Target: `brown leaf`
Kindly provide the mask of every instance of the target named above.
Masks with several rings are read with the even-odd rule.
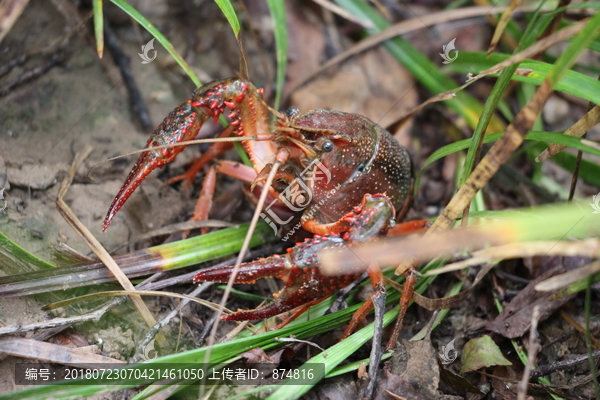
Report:
[[[515,338],[520,337],[530,328],[533,309],[537,304],[540,308],[540,322],[549,317],[554,311],[574,297],[568,296],[551,302],[550,299],[555,292],[539,292],[535,290],[535,286],[540,282],[563,271],[563,266],[558,266],[546,272],[533,281],[517,294],[508,306],[492,321],[487,324],[486,328],[503,336],[509,338]]]
[[[330,75],[323,75],[293,93],[291,97],[292,104],[299,108],[303,112],[316,108],[325,109],[331,109],[364,115],[384,127],[394,122],[407,111],[417,105],[418,95],[411,76],[385,49],[375,49],[345,63]],[[411,124],[407,123],[402,126],[402,132],[408,132]],[[401,137],[401,144],[407,145],[408,140]]]
[[[389,373],[383,375],[379,383],[375,398],[380,398],[382,392],[387,390],[399,396],[411,399],[421,398],[427,400],[436,398],[436,392],[438,388],[440,378],[437,360],[437,355],[432,346],[430,339],[427,337],[426,339],[416,342],[401,341],[396,348],[391,360],[386,365],[386,369]]]
[[[250,363],[258,363],[265,362],[274,363],[273,359],[270,358],[262,348],[257,347],[250,350],[241,354],[241,356],[245,358]]]

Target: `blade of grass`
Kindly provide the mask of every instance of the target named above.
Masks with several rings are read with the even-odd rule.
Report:
[[[102,59],[103,55],[104,47],[104,33],[103,10],[103,0],[93,0],[93,13],[94,29],[96,41],[96,47],[97,53],[99,58]]]
[[[437,94],[454,89],[457,85],[454,81],[443,74],[434,64],[402,38],[398,37],[384,42],[385,46],[413,75],[423,85],[433,93]],[[482,111],[482,105],[468,93],[459,92],[454,100],[446,103],[451,109],[466,120],[469,126],[475,127]],[[389,25],[381,16],[362,0],[336,0],[337,3],[359,18],[371,21],[377,27],[367,30],[371,35],[389,27]],[[499,131],[504,129],[504,125],[498,118],[493,118],[491,126],[492,131]]]
[[[285,8],[285,4],[283,0],[267,0],[267,2],[273,22],[276,50],[277,69],[276,88],[276,93],[273,108],[277,110],[279,109],[283,91],[287,61],[287,28]]]
[[[110,0],[116,5],[137,22],[162,44],[167,51],[175,60],[197,87],[202,86],[200,81],[185,60],[180,56],[167,38],[149,21],[133,7],[123,0]],[[228,3],[230,8],[231,4],[226,0],[219,0],[223,2]],[[238,24],[238,32],[239,30],[239,22]]]
[[[469,147],[463,168],[457,187],[460,187],[467,179],[471,173],[475,164],[479,161],[481,154],[481,147],[483,143],[483,136],[493,115],[494,112],[519,64],[518,63],[505,68],[494,86],[484,105],[481,117],[478,122],[473,135],[473,145]],[[551,19],[547,18],[538,22],[539,10],[543,6],[543,1],[529,24],[526,31],[514,52],[514,54],[518,53],[532,44],[538,36],[542,34],[549,23]],[[501,25],[505,28],[507,21],[503,18],[507,15],[511,16],[514,9],[506,11],[496,29],[492,43],[488,51],[488,55],[492,52],[498,41],[502,33]],[[463,227],[467,222],[469,208],[468,206],[463,213]],[[515,7],[519,4],[512,1],[510,5]]]
[[[554,89],[558,91],[570,94],[596,104],[600,104],[600,83],[595,79],[576,71],[569,70],[560,81],[556,85]],[[487,60],[484,52],[465,52],[460,52],[460,56],[447,68],[453,72],[469,72],[473,70],[485,70],[507,59],[510,55],[494,53]],[[531,83],[539,85],[543,82],[554,65],[540,61],[526,60],[521,62],[520,68],[531,70],[527,75],[513,75],[512,79],[516,81]]]
[[[21,247],[1,232],[0,233],[0,254],[7,259],[2,261],[8,263],[9,260],[15,263],[35,266],[44,269],[55,268],[55,265],[47,262],[35,256]]]
[[[231,27],[236,38],[240,37],[239,36],[240,29],[240,24],[235,11],[230,1],[231,0],[214,0],[217,5],[218,5],[228,21],[230,26]]]
[[[580,150],[593,155],[600,156],[600,147],[596,144],[588,140],[564,135],[560,133],[550,132],[540,132],[532,131],[525,136],[525,140],[554,143]],[[471,147],[473,139],[466,139],[445,146],[437,150],[429,156],[424,163],[422,168],[417,175],[415,183],[415,194],[419,187],[422,176],[426,168],[434,162],[448,155]],[[504,133],[494,133],[483,136],[483,143],[489,143],[497,141]],[[564,153],[560,153],[551,160],[555,161],[559,159],[561,155],[569,155]],[[595,170],[600,173],[600,168]]]

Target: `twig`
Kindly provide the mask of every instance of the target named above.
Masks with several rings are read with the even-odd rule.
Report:
[[[49,61],[38,67],[32,69],[24,73],[20,76],[14,81],[5,86],[0,88],[0,97],[8,95],[12,90],[21,85],[31,80],[40,76],[48,71],[55,66],[62,60],[63,54],[62,52],[57,52],[51,57]]]
[[[280,342],[292,342],[303,343],[317,348],[324,352],[326,350],[321,347],[315,343],[310,341],[297,339],[295,337],[291,336],[288,338],[280,338],[278,337],[274,338],[275,341]]]
[[[536,356],[541,348],[538,337],[537,327],[539,318],[539,306],[536,305],[533,309],[531,326],[530,331],[530,335],[527,364],[526,364],[522,379],[519,383],[518,386],[517,400],[525,400],[528,385]]]
[[[570,368],[577,364],[585,361],[590,358],[588,354],[582,354],[573,357],[567,360],[565,360],[546,365],[539,366],[531,372],[531,378],[536,378],[547,375],[555,371]],[[592,360],[600,356],[600,350],[597,350],[592,353]]]
[[[188,304],[190,303],[190,300],[185,299],[180,302],[179,307],[174,308],[168,315],[147,331],[145,338],[139,346],[139,350],[134,356],[132,361],[137,362],[141,360],[141,356],[144,354],[143,351],[150,342],[153,341],[155,337],[160,331],[163,327],[167,326],[174,317],[180,314],[181,310]],[[206,282],[202,284],[197,286],[193,291],[189,293],[189,296],[197,297],[201,293],[210,287],[215,283],[212,282]]]
[[[79,166],[92,150],[91,146],[86,146],[82,151],[77,154],[66,177],[61,183],[57,197],[56,203],[58,211],[69,224],[80,236],[101,261],[110,269],[124,289],[128,291],[135,292],[135,288],[114,260],[104,248],[101,244],[81,222],[63,199],[70,186],[75,175],[76,171]],[[152,314],[142,299],[140,295],[130,295],[131,299],[149,327],[155,326],[156,322]],[[160,334],[156,337],[161,345],[167,343],[164,335]]]
[[[132,69],[129,58],[123,51],[116,35],[109,24],[105,19],[104,29],[105,41],[106,46],[112,57],[115,63],[118,67],[130,97],[130,102],[133,112],[140,123],[144,131],[151,133],[154,127],[151,120],[150,115],[137,85],[134,77],[131,73]]]
[[[326,312],[325,315],[333,313],[339,311],[347,298],[350,292],[363,282],[369,277],[366,271],[362,275],[349,285],[344,288],[339,290],[336,295],[336,299]]]
[[[368,374],[369,378],[369,382],[362,397],[365,400],[369,400],[373,397],[375,389],[377,386],[379,367],[383,352],[381,347],[383,332],[383,320],[385,312],[386,294],[385,289],[383,286],[372,295],[372,298],[375,314],[374,325],[374,334],[372,340],[372,347],[370,355],[369,369]]]

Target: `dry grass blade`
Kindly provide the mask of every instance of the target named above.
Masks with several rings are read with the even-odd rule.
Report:
[[[459,293],[454,295],[436,299],[426,297],[414,291],[413,300],[420,306],[431,311],[438,309],[448,309],[456,306],[466,299],[473,289],[496,264],[488,264],[479,271],[471,286],[467,289]],[[393,287],[400,291],[403,289],[395,282],[391,280],[387,280]]]
[[[168,297],[173,298],[177,298],[201,304],[215,311],[219,310],[218,305],[209,301],[186,295],[172,292],[168,292],[148,290],[138,290],[130,291],[126,290],[124,291],[108,291],[89,294],[66,300],[56,302],[47,305],[42,308],[45,310],[51,310],[70,305],[78,302],[105,297],[109,297],[129,295],[133,295],[137,296],[142,295]],[[224,311],[231,313],[231,311],[224,307]]]
[[[579,242],[563,242],[549,241],[518,243],[513,243],[484,249],[473,252],[473,257],[469,259],[447,265],[441,268],[429,271],[423,275],[425,276],[438,275],[497,260],[537,256],[557,256],[555,255],[568,256],[597,257],[600,255],[600,239],[587,239]]]
[[[314,0],[312,1],[318,4],[322,7],[339,16],[350,21],[354,22],[359,25],[363,27],[368,29],[374,27],[370,21],[365,21],[356,17],[344,9],[331,2],[327,0]]]
[[[488,56],[493,52],[497,45],[507,25],[511,19],[516,9],[520,4],[522,0],[512,0],[502,15],[497,25],[490,43],[487,53]]]
[[[596,273],[600,272],[600,261],[596,261],[582,267],[548,279],[536,285],[535,289],[538,291],[552,291],[561,289],[590,276]]]
[[[553,87],[564,72],[566,68],[559,71],[555,67],[549,74],[506,130],[503,136],[493,146],[477,166],[428,231],[425,236],[448,229],[458,216],[471,202],[477,193],[491,178],[523,142],[524,137],[533,125],[543,106],[553,91]],[[501,69],[539,52],[543,51],[546,47],[558,41],[562,41],[578,33],[588,26],[589,18],[553,34],[541,40],[527,49],[481,73],[486,74],[492,71]],[[396,273],[399,274],[405,271],[410,261],[405,261],[398,266]],[[575,59],[570,59],[565,62],[562,60],[565,67],[573,63]],[[595,30],[595,26],[590,25],[590,30]]]
[[[208,342],[208,348],[205,357],[205,363],[210,359],[211,348],[215,341],[216,332],[219,324],[220,317],[225,307],[224,307],[232,288],[241,264],[249,247],[249,244],[257,224],[261,212],[264,206],[268,192],[268,188],[272,186],[275,176],[282,162],[281,162],[278,154],[270,172],[264,184],[264,188],[257,203],[256,208],[243,244],[228,282],[217,312],[217,318],[212,328]]]
[[[107,267],[114,275],[125,290],[135,292],[135,288],[114,260],[101,244],[81,222],[70,208],[64,201],[63,198],[71,184],[78,167],[91,152],[92,148],[88,145],[81,151],[77,153],[71,167],[60,186],[56,202],[57,208],[59,212],[67,222],[79,235],[96,255]],[[152,328],[157,322],[139,295],[130,295],[131,299],[142,316],[147,325]],[[160,334],[156,336],[159,343],[164,345],[166,342],[164,335]]]
[[[439,24],[461,19],[479,16],[487,14],[503,12],[507,7],[471,7],[423,15],[416,18],[398,23],[378,33],[364,39],[356,45],[329,60],[299,83],[292,91],[296,90],[329,68],[359,53],[378,45],[387,40],[407,33]],[[530,11],[534,8],[523,8],[519,11]]]
[[[104,363],[113,363],[121,365],[127,364],[126,362],[112,358],[92,353],[76,348],[72,348],[68,347],[32,339],[15,337],[0,338],[0,353],[4,353],[19,357],[27,358],[45,362],[51,362],[65,365],[88,364],[93,368],[93,364]]]
[[[508,58],[502,62],[486,70],[481,72],[481,74],[485,74],[496,73],[500,71],[504,68],[530,58],[546,50],[550,47],[569,38],[578,34],[587,24],[589,22],[589,18],[586,19],[564,28],[552,34],[541,40],[524,50]]]
[[[321,270],[323,274],[335,274],[340,265],[344,265],[345,273],[356,273],[364,270],[366,264],[375,261],[382,265],[396,265],[404,259],[409,259],[420,262],[428,261],[437,257],[450,256],[460,251],[464,251],[467,247],[471,250],[479,249],[487,245],[494,244],[498,245],[512,242],[517,236],[514,231],[516,228],[505,222],[492,223],[494,224],[485,225],[449,232],[439,232],[418,238],[391,238],[347,249],[325,250],[321,252]]]
[[[566,135],[576,137],[581,137],[600,121],[600,106],[596,105],[579,120],[566,131],[563,133]],[[567,147],[563,145],[551,144],[548,148],[541,153],[535,160],[539,162],[543,161],[555,155]],[[598,143],[591,142],[596,145]]]
[[[29,2],[29,0],[5,0],[0,2],[0,43],[3,39],[8,33],[18,19],[25,8]]]

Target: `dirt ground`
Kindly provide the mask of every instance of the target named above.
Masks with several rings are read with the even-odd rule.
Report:
[[[32,253],[52,262],[52,244],[65,243],[84,254],[90,254],[90,250],[58,213],[55,206],[58,187],[76,153],[86,145],[93,145],[93,152],[85,161],[66,197],[66,201],[83,223],[107,249],[133,250],[132,246],[124,249],[120,246],[145,232],[190,218],[198,189],[189,194],[179,185],[164,185],[166,177],[181,173],[188,162],[199,153],[198,149],[189,149],[164,171],[152,174],[118,215],[106,233],[101,232],[102,218],[133,164],[134,156],[104,163],[109,158],[142,148],[148,136],[136,118],[118,68],[106,51],[102,60],[97,58],[89,21],[60,50],[60,60],[45,73],[10,90],[0,98],[0,184],[6,178],[4,195],[7,207],[0,215],[0,231]],[[363,114],[385,127],[428,96],[385,50],[378,48],[342,64],[292,94],[288,103],[306,111],[317,108],[332,109]],[[237,75],[238,50],[226,22],[212,1],[199,2],[190,10],[182,10],[180,2],[164,0],[130,2],[159,27],[186,58],[203,81]],[[120,11],[106,3],[106,13],[130,61],[131,71],[149,111],[153,126],[158,125],[171,110],[190,96],[195,86],[180,73],[164,48],[155,42],[156,60],[143,65],[139,48],[151,38],[146,33],[134,28]],[[0,46],[0,67],[24,53],[32,54],[27,61],[0,78],[0,89],[19,79],[26,72],[49,63],[52,55],[43,52],[66,35],[87,12],[70,9],[59,11],[52,2],[32,0]],[[323,62],[326,55],[347,44],[344,37],[334,43],[314,21],[315,8],[294,2],[290,4],[290,28],[298,33],[290,35],[287,92]],[[482,331],[492,307],[487,289],[482,289],[450,314],[435,340],[444,343],[458,337],[457,348]],[[411,151],[417,168],[430,153],[448,141],[439,130],[445,124],[444,112],[434,106],[397,131],[396,138]],[[452,195],[456,157],[450,156],[433,168],[426,176],[412,217],[429,217],[437,214]],[[273,99],[274,68],[272,32],[255,18],[256,38],[246,35],[244,44],[252,81],[265,88],[265,98]],[[133,348],[139,339],[137,331],[103,324],[96,331],[85,325],[74,335],[88,344],[104,343],[103,353],[126,360],[129,354],[120,354],[118,349]],[[51,318],[40,307],[45,302],[29,297],[20,297],[0,301],[0,324],[26,324]],[[585,353],[582,340],[557,319],[546,326],[549,337],[566,336],[551,353],[556,357],[569,353]],[[462,26],[439,30],[439,44],[419,35],[407,36],[416,46],[433,58]],[[489,29],[479,25],[461,45],[466,49],[482,49],[489,40]],[[408,314],[406,324],[420,329],[431,314],[421,309]],[[501,183],[496,193],[489,194],[493,202],[515,205],[509,189]],[[564,185],[569,175],[555,166],[545,166],[545,172]],[[8,357],[0,360],[0,377],[9,377],[16,359]],[[262,2],[248,2],[250,16],[265,16]],[[564,99],[556,96],[554,108],[547,110],[549,117],[564,108]],[[573,110],[568,104],[564,119],[576,120],[584,107]],[[15,390],[9,379],[0,378],[0,393]],[[120,307],[112,318],[119,321],[127,320],[128,307]],[[595,188],[583,185],[577,194],[583,198],[596,193]],[[166,308],[166,301],[147,301],[154,311]],[[232,222],[242,222],[250,213],[246,210],[237,212]],[[594,392],[589,385],[578,394],[590,399]],[[183,349],[194,344],[190,336],[184,332]],[[578,298],[567,307],[579,310],[583,305]],[[512,370],[497,368],[497,373],[509,378]],[[596,131],[587,136],[593,140],[600,134]],[[597,332],[599,323],[594,319],[592,329]],[[203,26],[199,21],[212,21],[211,26]],[[209,125],[206,132],[214,132],[218,128]],[[429,293],[430,297],[441,297],[444,293]],[[8,275],[23,271],[3,270]],[[230,220],[232,215],[218,216]],[[176,326],[170,333],[177,335]]]

